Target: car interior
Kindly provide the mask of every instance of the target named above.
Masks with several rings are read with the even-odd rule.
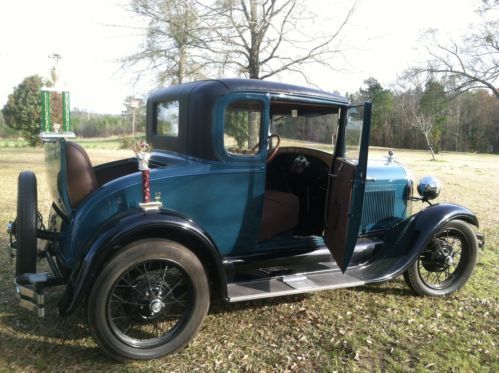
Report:
[[[266,172],[266,187],[259,241],[263,241],[280,234],[290,232],[298,236],[322,235],[324,228],[324,214],[327,190],[328,174],[331,166],[335,125],[337,121],[338,107],[276,101],[271,104],[271,122],[270,129],[272,138],[277,138],[276,145],[269,141],[269,154]],[[302,141],[306,138],[312,141]]]

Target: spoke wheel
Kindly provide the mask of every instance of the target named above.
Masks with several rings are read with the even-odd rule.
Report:
[[[118,360],[156,358],[185,346],[198,330],[207,312],[209,301],[209,293],[206,276],[202,265],[194,254],[181,245],[167,240],[151,239],[136,242],[126,248],[110,261],[94,284],[88,303],[89,327],[96,341],[109,355]]]
[[[409,286],[419,294],[423,295],[444,296],[452,293],[460,289],[467,281],[471,275],[476,262],[478,247],[476,238],[474,232],[465,222],[456,220],[447,223],[434,235],[430,243],[423,251],[419,257],[404,275],[404,277]]]
[[[192,305],[193,291],[191,282],[188,276],[176,263],[166,260],[153,260],[135,265],[127,271],[114,285],[107,303],[107,312],[114,334],[125,343],[138,348],[158,346],[172,338],[176,328],[180,328],[188,318]]]

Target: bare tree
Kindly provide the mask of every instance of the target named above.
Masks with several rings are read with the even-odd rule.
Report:
[[[428,31],[429,41],[427,48],[430,58],[426,67],[414,69],[418,72],[424,72],[449,78],[455,83],[453,90],[455,94],[476,88],[488,88],[499,100],[499,91],[497,87],[499,78],[499,23],[498,19],[499,7],[499,1],[493,0],[491,1],[484,1],[482,7],[477,10],[482,20],[480,24],[475,26],[475,32],[459,41],[442,42],[438,40],[438,34],[433,30]]]
[[[215,48],[220,63],[225,67],[252,79],[265,79],[286,71],[297,72],[307,79],[307,75],[303,68],[306,64],[316,63],[330,66],[331,58],[343,51],[338,38],[354,12],[357,5],[357,0],[352,3],[337,25],[327,32],[321,31],[307,33],[305,30],[313,28],[314,16],[307,15],[300,0],[216,0],[211,7],[206,6],[219,20],[218,25],[215,30],[220,42]]]
[[[442,84],[431,79],[427,81],[420,80],[421,76],[408,69],[399,77],[397,82],[398,90],[396,97],[397,104],[400,108],[400,116],[399,121],[403,123],[407,123],[409,127],[423,135],[426,146],[430,152],[434,161],[436,158],[434,145],[440,140],[440,134],[441,128],[447,117],[447,110],[448,99]],[[411,143],[415,144],[413,138]]]
[[[423,134],[428,148],[431,153],[433,161],[435,158],[435,153],[431,144],[430,139],[430,135],[432,132],[435,125],[436,121],[435,117],[430,113],[418,112],[413,113],[413,118],[412,127],[418,131]]]
[[[122,68],[129,70],[134,68],[138,79],[144,74],[155,73],[155,80],[161,85],[165,83],[176,84],[182,83],[188,78],[198,78],[203,76],[203,70],[207,64],[203,50],[208,42],[209,33],[200,22],[200,10],[196,5],[195,0],[131,0],[128,10],[143,19],[146,25],[142,30],[143,34],[143,41],[137,52],[122,59]]]
[[[344,51],[339,41],[339,37],[354,12],[358,0],[351,0],[352,3],[337,25],[327,32],[321,30],[304,32],[313,29],[314,19],[304,11],[300,0],[132,0],[130,11],[144,18],[147,23],[144,35],[144,41],[138,52],[123,59],[123,67],[127,69],[133,66],[144,66],[142,72],[155,71],[160,84],[167,82],[175,84],[198,78],[208,71],[214,75],[223,75],[229,72],[255,79],[265,79],[285,71],[296,72],[307,78],[304,68],[305,64],[316,63],[331,66],[332,58]]]

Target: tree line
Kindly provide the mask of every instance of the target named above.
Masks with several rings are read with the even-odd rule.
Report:
[[[416,83],[407,77],[399,80],[397,88],[385,88],[374,78],[365,79],[364,86],[348,96],[352,103],[373,102],[373,108],[371,128],[371,144],[375,146],[416,149],[429,149],[437,154],[440,150],[466,152],[499,153],[499,100],[486,89],[477,89],[463,92],[456,96],[452,95],[447,83],[431,80],[424,83]],[[36,76],[27,78],[13,91],[0,114],[0,137],[23,135],[30,143],[35,144],[39,141],[40,121],[40,89],[43,84],[43,79]],[[124,102],[125,109],[121,115],[97,114],[77,109],[71,111],[71,125],[76,134],[81,137],[129,136],[132,132],[133,111],[135,111],[135,132],[145,133],[145,109],[143,101],[139,101],[139,107],[130,107],[130,98],[126,98]],[[324,131],[323,126],[305,126],[316,131]],[[324,139],[322,132],[315,137]],[[308,134],[306,138],[313,138],[315,134]]]
[[[464,152],[499,153],[499,100],[490,94],[490,90],[480,89],[465,91],[456,96],[450,93],[454,87],[448,87],[444,82],[433,80],[418,84],[402,78],[397,89],[384,88],[375,78],[369,78],[364,83],[364,87],[348,97],[353,102],[360,102],[368,100],[373,101],[373,108],[371,128],[371,144],[376,146],[417,149],[428,149],[433,153],[437,153],[441,150]]]

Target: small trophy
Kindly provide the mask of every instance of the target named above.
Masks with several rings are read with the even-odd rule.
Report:
[[[149,160],[151,155],[150,151],[151,149],[150,145],[143,141],[140,141],[135,144],[132,149],[135,153],[137,157],[138,168],[142,173],[142,180],[143,202],[138,205],[145,211],[149,211],[158,210],[162,207],[161,196],[159,192],[156,193],[155,201],[151,201],[150,182],[150,177]]]

